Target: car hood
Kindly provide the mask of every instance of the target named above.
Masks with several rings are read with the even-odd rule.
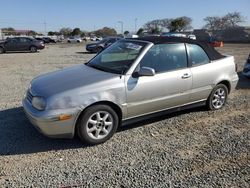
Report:
[[[118,75],[110,73],[101,71],[85,65],[78,65],[73,67],[58,71],[42,75],[32,80],[31,85],[31,93],[36,96],[41,96],[46,98],[59,93],[64,92],[81,87],[90,85],[96,83],[100,82],[105,81],[114,77],[118,77],[116,76]]]

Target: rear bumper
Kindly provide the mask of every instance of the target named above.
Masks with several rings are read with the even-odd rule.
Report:
[[[47,111],[39,111],[33,108],[31,104],[25,99],[23,99],[22,103],[26,115],[29,120],[38,131],[44,135],[48,137],[57,138],[73,138],[74,136],[74,132],[76,120],[78,116],[78,114],[76,110],[63,110],[57,111],[59,110]],[[70,119],[66,120],[59,120],[58,115],[66,113],[69,114],[70,112],[72,116]]]

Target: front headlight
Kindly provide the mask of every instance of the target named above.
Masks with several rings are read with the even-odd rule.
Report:
[[[46,106],[46,102],[44,98],[40,97],[33,97],[32,100],[32,106],[38,110],[45,110]]]

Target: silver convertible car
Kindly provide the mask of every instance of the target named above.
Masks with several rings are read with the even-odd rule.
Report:
[[[145,37],[147,38],[128,39],[124,39],[115,43],[97,55],[87,63],[40,76],[32,80],[27,92],[27,96],[23,99],[23,106],[28,118],[35,127],[42,133],[50,137],[72,138],[76,133],[84,143],[97,144],[107,141],[116,131],[119,126],[135,121],[139,119],[161,114],[160,112],[167,112],[172,111],[205,105],[211,110],[216,110],[221,108],[225,105],[228,95],[236,86],[238,79],[233,56],[225,56],[220,54],[212,47],[207,44],[193,40],[176,37]]]

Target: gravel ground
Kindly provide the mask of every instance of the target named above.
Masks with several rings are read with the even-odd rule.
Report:
[[[69,186],[88,187],[245,187],[249,187],[250,182],[250,81],[240,75],[243,65],[250,51],[250,44],[227,44],[219,50],[227,54],[234,55],[239,68],[240,79],[237,89],[230,96],[228,103],[224,109],[215,112],[207,111],[204,107],[163,116],[130,125],[119,130],[112,139],[101,145],[90,147],[83,144],[76,138],[71,140],[63,139],[50,139],[43,136],[35,130],[26,118],[21,107],[21,100],[31,79],[39,74],[63,68],[85,62],[94,55],[85,53],[83,45],[75,45],[62,44],[58,45],[51,45],[39,53],[14,53],[4,54],[0,56],[0,167],[0,187],[65,187]]]

